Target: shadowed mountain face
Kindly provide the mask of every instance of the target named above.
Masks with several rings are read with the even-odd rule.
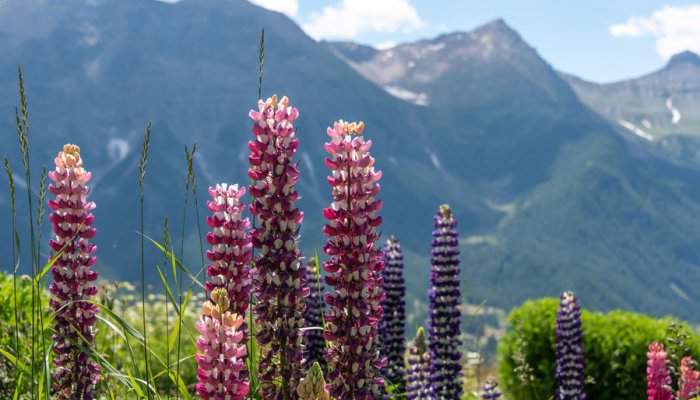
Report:
[[[298,123],[301,203],[305,216],[301,236],[306,255],[323,246],[321,209],[331,201],[324,163],[325,130],[335,119],[364,120],[382,178],[384,235],[397,234],[407,252],[409,296],[425,302],[432,217],[440,203],[450,203],[461,225],[463,278],[469,299],[509,307],[527,299],[574,289],[588,306],[601,309],[620,307],[697,319],[688,306],[700,281],[698,250],[694,243],[700,233],[698,196],[688,188],[699,186],[691,172],[647,155],[619,138],[611,124],[580,103],[572,89],[513,31],[500,20],[468,33],[451,34],[382,51],[350,44],[316,43],[287,18],[238,0],[186,0],[175,5],[143,0],[67,0],[62,2],[10,0],[0,3],[0,124],[5,140],[2,149],[19,169],[13,126],[17,63],[23,65],[30,107],[32,159],[35,175],[40,164],[50,164],[64,142],[74,142],[82,147],[86,166],[93,171],[92,199],[97,202],[96,216],[101,274],[114,278],[136,280],[140,272],[137,170],[142,134],[148,119],[154,123],[145,183],[146,234],[160,240],[166,215],[179,249],[186,171],[183,144],[197,141],[196,173],[201,225],[204,221],[206,188],[218,181],[247,183],[247,142],[252,136],[247,111],[257,103],[259,29],[265,26],[265,66],[262,95],[285,94],[302,113]],[[192,196],[185,235],[185,260],[197,271],[201,265]],[[0,184],[0,220],[9,218],[6,182]],[[147,254],[150,281],[156,283],[154,263],[160,256]],[[1,240],[1,254],[8,254],[10,244]]]

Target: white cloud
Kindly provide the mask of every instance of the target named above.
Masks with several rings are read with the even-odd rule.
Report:
[[[422,27],[423,23],[418,14],[417,10],[406,0],[342,0],[340,4],[333,6],[326,6],[321,11],[312,13],[302,27],[310,36],[316,39],[351,39],[365,32],[386,32],[409,31]]]
[[[283,13],[290,17],[296,17],[298,12],[298,0],[248,0],[252,3],[267,9]]]
[[[632,16],[626,22],[610,26],[609,31],[613,37],[643,37],[650,36],[656,38],[656,51],[663,57],[667,59],[673,55],[685,50],[689,50],[700,53],[700,5],[690,5],[686,6],[667,6],[655,11],[648,17]]]

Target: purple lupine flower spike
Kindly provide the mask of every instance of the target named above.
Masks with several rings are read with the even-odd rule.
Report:
[[[405,315],[405,294],[406,290],[403,275],[403,255],[398,239],[392,235],[383,248],[382,253],[384,264],[383,278],[384,282],[383,287],[386,297],[382,304],[384,318],[382,328],[383,349],[388,358],[388,362],[385,368],[385,375],[399,390],[403,390],[405,371],[405,358],[406,346],[404,337]]]
[[[207,257],[211,262],[207,269],[207,274],[210,280],[205,283],[205,288],[209,293],[219,287],[227,291],[229,308],[224,310],[244,317],[249,305],[249,296],[251,288],[250,267],[252,252],[251,236],[247,233],[250,226],[249,218],[242,218],[244,204],[241,200],[245,193],[245,188],[237,185],[218,184],[214,187],[209,187],[209,193],[213,200],[207,201],[207,207],[213,214],[205,219],[211,229],[206,238],[212,249],[207,251]],[[243,334],[240,344],[244,346],[248,343],[248,327],[244,320],[239,328],[235,328]],[[247,379],[249,371],[241,371],[240,378]]]
[[[430,304],[429,329],[429,340],[431,371],[431,381],[435,397],[439,400],[448,400],[459,399],[463,391],[462,384],[460,341],[461,326],[460,295],[458,235],[456,228],[457,223],[448,205],[441,205],[438,212],[434,218],[436,228],[433,232],[432,251],[431,287],[429,291]]]
[[[295,187],[299,173],[297,166],[292,160],[299,144],[293,123],[299,115],[298,110],[290,106],[286,96],[279,100],[274,96],[264,101],[258,101],[258,111],[251,110],[249,115],[255,123],[253,127],[254,140],[249,142],[251,167],[248,172],[253,182],[249,188],[253,199],[250,210],[257,220],[256,226],[251,233],[253,245],[259,252],[255,259],[255,267],[251,272],[254,278],[253,284],[257,302],[254,308],[258,330],[256,337],[262,351],[258,371],[262,397],[268,400],[296,398],[296,387],[300,379],[303,361],[303,325],[304,299],[310,292],[305,279],[306,270],[301,265],[301,255],[298,249],[298,231],[304,215],[295,205],[299,197]]]
[[[557,383],[556,400],[580,400],[585,398],[584,387],[584,359],[582,342],[581,317],[580,307],[573,292],[561,293],[560,300],[560,308],[558,312],[556,327],[557,350],[556,357],[557,362],[556,377]]]
[[[486,400],[495,400],[500,398],[502,394],[497,388],[498,384],[494,378],[487,378],[487,379],[482,388],[481,399]]]
[[[329,239],[323,249],[331,258],[323,266],[327,273],[326,282],[333,290],[324,296],[329,309],[325,316],[327,327],[324,336],[330,344],[325,354],[329,370],[329,391],[336,400],[365,400],[378,398],[385,381],[376,373],[386,364],[386,358],[380,358],[380,328],[383,310],[380,305],[384,298],[381,274],[383,266],[379,252],[374,246],[378,238],[377,228],[381,223],[381,217],[375,215],[383,203],[376,197],[380,188],[378,182],[382,174],[374,171],[374,161],[369,152],[371,141],[365,142],[361,134],[365,125],[340,121],[327,131],[332,140],[324,145],[330,157],[326,159],[326,165],[332,171],[328,179],[332,189],[333,203],[322,212],[328,223],[322,230]]]
[[[53,296],[49,302],[55,311],[54,323],[56,332],[53,336],[56,370],[53,375],[55,380],[53,385],[58,399],[71,399],[92,400],[95,396],[95,388],[100,378],[100,367],[90,359],[88,352],[93,346],[95,337],[93,328],[98,310],[97,306],[88,302],[99,290],[94,283],[98,275],[92,268],[96,262],[94,254],[96,246],[89,241],[96,235],[96,229],[91,227],[95,217],[90,211],[95,208],[94,202],[86,201],[89,190],[86,185],[91,177],[91,173],[84,169],[79,146],[66,144],[55,160],[55,170],[49,172],[49,176],[55,183],[49,185],[49,191],[55,196],[55,200],[49,200],[48,205],[53,211],[50,217],[56,237],[50,241],[50,246],[54,252],[64,251],[51,268],[54,281],[49,288]]]
[[[424,329],[421,326],[418,330],[412,345],[409,349],[406,389],[406,400],[435,400],[432,390],[430,376],[430,364]]]
[[[242,316],[230,311],[231,306],[227,290],[222,287],[216,287],[211,294],[211,298],[205,301],[202,307],[203,313],[200,321],[196,326],[200,334],[196,346],[199,352],[195,357],[198,364],[198,373],[197,377],[199,382],[196,386],[197,394],[205,400],[244,400],[249,391],[249,383],[245,369],[246,346],[244,342],[245,332],[241,329],[244,322]]]
[[[324,292],[323,286],[319,279],[318,270],[315,259],[311,259],[308,263],[307,268],[306,279],[309,285],[310,293],[306,300],[306,306],[304,314],[305,324],[306,328],[313,327],[314,329],[306,330],[304,334],[306,354],[305,355],[307,368],[309,368],[316,362],[318,362],[322,370],[326,370],[326,363],[324,358],[325,342],[322,329],[317,329],[323,327],[323,304],[320,294]]]

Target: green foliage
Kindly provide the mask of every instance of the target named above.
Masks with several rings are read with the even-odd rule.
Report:
[[[140,356],[144,350],[142,344],[143,333],[137,329],[142,325],[141,304],[133,286],[125,283],[116,284],[103,282],[100,286],[100,317],[96,324],[95,356],[102,369],[102,381],[98,388],[106,398],[135,398],[135,385],[125,385],[122,379],[132,374],[135,380],[141,379],[139,372],[146,373],[146,359]],[[50,329],[43,330],[43,334],[47,348],[36,348],[36,360],[31,360],[32,308],[31,293],[36,287],[27,275],[17,279],[17,302],[19,349],[15,348],[15,322],[13,281],[11,276],[0,272],[0,399],[13,399],[20,373],[26,371],[17,392],[20,398],[31,398],[31,387],[29,377],[29,366],[33,361],[37,371],[43,371],[43,364],[48,360],[51,369]],[[173,329],[178,319],[182,319],[181,344],[182,359],[180,365],[180,375],[182,379],[180,391],[193,396],[197,373],[195,341],[199,334],[194,327],[200,312],[199,307],[204,299],[202,294],[192,296],[187,306],[182,311],[182,318],[172,306],[166,311],[166,299],[164,295],[150,294],[145,305],[147,334],[153,339],[149,341],[147,349],[153,383],[160,399],[178,393],[175,376],[168,376],[168,354],[174,356],[177,336]],[[42,290],[41,308],[44,321],[51,321],[51,309],[48,304],[50,293]],[[174,372],[175,357],[171,357],[170,372]],[[45,389],[40,389],[38,398],[44,398]],[[40,338],[35,338],[34,343],[41,344]],[[166,325],[166,314],[170,322]]]
[[[0,356],[0,398],[5,399],[13,398],[19,375],[23,370],[26,374],[18,388],[18,393],[28,393],[31,389],[29,372],[32,361],[30,357],[32,344],[32,291],[35,287],[30,277],[22,276],[17,278],[17,321],[15,318],[13,276],[0,272],[0,351],[4,352]],[[42,297],[40,307],[44,321],[49,320],[50,308],[46,297]],[[34,362],[36,370],[41,370],[41,354]],[[44,332],[45,343],[50,343],[50,332]],[[36,337],[35,342],[40,343],[41,339]],[[38,316],[34,316],[35,324],[38,320]],[[17,327],[17,339],[15,335],[15,327]],[[15,362],[11,361],[10,357],[16,358]],[[35,332],[36,336],[41,333]]]
[[[655,319],[631,312],[615,311],[605,314],[584,311],[582,315],[587,398],[627,400],[644,398],[646,394],[646,354],[649,344],[654,341],[665,342],[671,318]],[[556,351],[555,326],[559,301],[553,297],[534,301],[529,301],[509,315],[510,329],[501,342],[499,348],[500,365],[499,370],[501,386],[510,398],[521,400],[540,400],[549,399],[555,391]],[[697,336],[689,329],[683,328],[690,335],[686,342],[694,359],[700,354],[700,343]]]

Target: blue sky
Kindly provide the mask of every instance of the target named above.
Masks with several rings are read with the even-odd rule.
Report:
[[[433,37],[446,32],[470,30],[497,18],[502,18],[547,60],[556,68],[595,82],[609,82],[642,75],[662,67],[671,54],[686,48],[700,53],[700,2],[684,1],[667,2],[647,0],[595,0],[583,1],[561,0],[481,0],[250,0],[265,7],[284,12],[302,26],[313,38],[335,40],[349,40],[372,45],[385,45]]]

